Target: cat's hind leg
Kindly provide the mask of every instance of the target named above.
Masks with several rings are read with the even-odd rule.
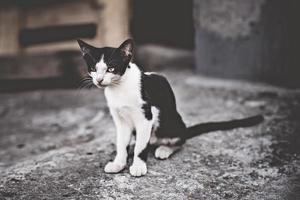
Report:
[[[155,158],[160,159],[166,159],[168,158],[174,153],[181,149],[181,146],[172,146],[162,145],[157,148],[156,147],[155,154]]]

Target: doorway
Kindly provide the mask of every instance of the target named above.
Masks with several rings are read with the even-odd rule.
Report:
[[[131,32],[135,40],[138,45],[149,44],[162,45],[170,47],[174,47],[182,49],[194,49],[194,38],[193,15],[193,0],[150,0],[132,0],[132,7]]]

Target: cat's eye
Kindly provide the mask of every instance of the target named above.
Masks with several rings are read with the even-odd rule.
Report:
[[[114,72],[115,70],[115,68],[111,67],[112,68],[108,68],[108,72]]]
[[[96,71],[95,67],[91,67],[90,70],[91,71],[95,72]]]

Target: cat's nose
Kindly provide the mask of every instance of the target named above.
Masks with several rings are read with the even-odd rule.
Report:
[[[100,85],[102,83],[103,79],[101,78],[97,78],[96,80]]]

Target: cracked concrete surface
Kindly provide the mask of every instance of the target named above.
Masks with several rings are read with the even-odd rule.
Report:
[[[166,161],[156,160],[151,154],[148,163],[148,174],[140,178],[131,177],[128,172],[128,166],[121,174],[104,174],[103,169],[105,164],[112,159],[115,153],[114,141],[115,129],[104,100],[103,92],[99,90],[55,90],[0,94],[0,199],[173,199],[299,199],[300,182],[299,167],[299,151],[300,91],[278,88],[266,85],[206,78],[196,75],[190,71],[163,71],[170,81],[175,91],[179,110],[188,125],[204,122],[234,119],[262,113],[266,120],[258,126],[225,131],[211,132],[188,141],[182,150]]]

